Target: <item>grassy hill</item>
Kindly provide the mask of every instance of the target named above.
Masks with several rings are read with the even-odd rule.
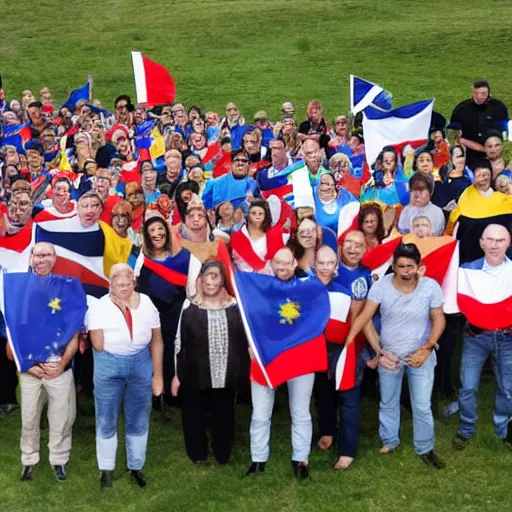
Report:
[[[149,3],[132,0],[89,0],[85,2],[57,2],[45,0],[23,4],[13,0],[2,0],[0,18],[0,71],[8,98],[20,97],[23,89],[50,87],[57,104],[65,100],[69,90],[83,84],[89,72],[95,77],[94,95],[109,109],[118,93],[135,94],[129,51],[138,50],[169,68],[175,77],[179,100],[222,112],[227,101],[235,101],[248,119],[262,108],[275,120],[283,100],[295,101],[298,118],[303,118],[308,100],[315,97],[323,102],[329,119],[348,108],[348,75],[352,73],[376,82],[393,93],[395,105],[435,97],[437,110],[448,116],[456,103],[469,96],[471,80],[482,75],[489,79],[493,94],[512,107],[512,90],[509,83],[510,57],[512,46],[512,3],[508,0],[480,1],[336,0],[155,0]],[[34,473],[34,482],[19,482],[19,411],[0,422],[0,503],[3,512],[110,511],[305,511],[505,511],[511,509],[510,482],[512,455],[494,436],[492,426],[493,378],[486,376],[482,387],[479,434],[464,453],[453,452],[450,441],[456,429],[456,419],[435,422],[438,452],[447,462],[447,470],[435,472],[413,456],[411,414],[404,412],[402,446],[397,453],[387,457],[379,455],[377,403],[364,400],[362,437],[357,462],[346,474],[332,471],[333,456],[321,453],[314,445],[311,458],[312,480],[301,484],[292,478],[290,464],[290,429],[286,395],[281,391],[272,429],[272,454],[265,475],[245,480],[242,475],[249,462],[249,407],[240,406],[234,456],[227,468],[212,463],[198,468],[185,455],[178,412],[171,423],[163,423],[157,414],[152,420],[147,465],[148,488],[141,491],[124,474],[124,449],[120,448],[114,489],[103,492],[99,491],[92,403],[81,398],[67,483],[59,484],[52,475],[45,446],[48,432],[43,432],[42,462]]]

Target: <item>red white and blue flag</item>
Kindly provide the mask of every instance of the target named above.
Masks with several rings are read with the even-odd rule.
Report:
[[[385,111],[392,109],[392,95],[387,91],[378,85],[350,74],[350,90],[351,112],[354,115],[370,106]]]

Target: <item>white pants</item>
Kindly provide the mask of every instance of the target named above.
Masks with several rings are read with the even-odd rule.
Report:
[[[47,397],[48,401],[49,443],[49,458],[51,465],[64,465],[69,461],[72,443],[72,429],[76,416],[76,395],[74,379],[72,370],[67,370],[61,375],[53,379],[39,379],[27,373],[22,373],[20,377],[21,389],[21,405],[22,427],[21,440],[20,444],[22,465],[36,465],[40,459],[39,451],[40,447],[40,423],[41,413]]]

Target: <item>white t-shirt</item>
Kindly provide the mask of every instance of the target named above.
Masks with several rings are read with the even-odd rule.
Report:
[[[140,303],[136,310],[131,308],[133,339],[131,339],[127,322],[118,306],[113,303],[107,295],[94,302],[87,316],[87,330],[102,330],[104,339],[104,350],[112,354],[121,355],[130,355],[138,352],[143,349],[150,343],[152,336],[152,329],[160,327],[159,313],[149,297],[144,294],[140,294]]]

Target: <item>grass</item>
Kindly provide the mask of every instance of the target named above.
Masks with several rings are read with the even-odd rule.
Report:
[[[512,1],[465,0],[420,2],[413,0],[237,0],[185,0],[56,2],[48,0],[23,5],[14,0],[3,0],[0,21],[0,67],[7,98],[18,97],[26,87],[37,93],[45,85],[51,88],[56,105],[64,102],[70,90],[83,84],[89,72],[95,77],[94,95],[109,109],[118,93],[135,94],[129,51],[138,50],[169,68],[175,78],[179,101],[222,112],[228,101],[235,101],[248,119],[262,107],[276,120],[283,100],[295,101],[298,118],[304,118],[307,102],[315,96],[323,102],[328,119],[348,110],[348,75],[352,73],[374,81],[394,93],[395,106],[435,96],[436,109],[448,117],[456,104],[469,96],[471,80],[482,75],[489,79],[495,96],[511,106],[512,96],[508,78],[512,40]],[[402,447],[395,455],[380,457],[376,403],[364,400],[362,434],[357,464],[347,473],[334,473],[330,456],[313,449],[311,460],[313,480],[299,485],[291,476],[289,425],[285,394],[277,397],[281,406],[273,422],[272,455],[265,475],[250,480],[241,477],[249,461],[249,407],[239,407],[237,440],[231,464],[221,468],[211,461],[206,467],[195,467],[185,456],[179,419],[164,425],[157,414],[152,420],[147,467],[148,488],[141,491],[123,474],[124,454],[120,451],[114,489],[100,493],[97,478],[92,404],[82,401],[74,432],[74,444],[68,482],[59,485],[51,473],[45,447],[32,483],[19,483],[19,411],[0,422],[0,501],[3,512],[30,511],[199,511],[356,511],[466,511],[507,510],[511,507],[510,484],[512,456],[494,436],[492,428],[492,379],[482,384],[479,434],[463,454],[452,451],[450,441],[456,429],[456,421],[436,423],[437,448],[449,467],[440,473],[425,467],[413,454],[410,414],[404,413]],[[47,431],[43,432],[42,447],[46,444]]]

